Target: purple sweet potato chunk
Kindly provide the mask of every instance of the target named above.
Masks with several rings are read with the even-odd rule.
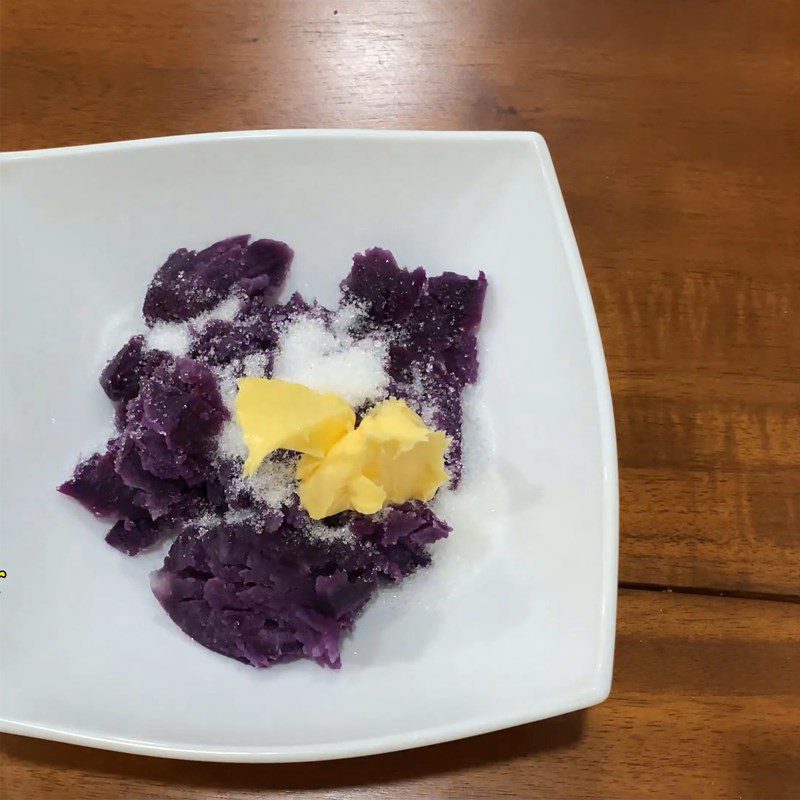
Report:
[[[146,470],[142,463],[142,457],[138,446],[140,442],[130,431],[126,431],[114,442],[113,451],[115,472],[125,484],[136,491],[137,506],[146,510],[152,519],[158,519],[165,516],[181,503],[184,492],[187,488],[183,482],[176,480],[166,480],[157,476]]]
[[[151,584],[156,597],[173,620],[189,636],[210,649],[260,668],[305,656],[331,667],[340,666],[339,645],[342,635],[351,629],[356,616],[375,588],[364,545],[359,553],[351,546],[315,541],[286,527],[272,533],[255,523],[222,524],[205,532],[188,529],[174,541],[162,569],[153,574]]]
[[[247,239],[243,237],[235,237],[198,253],[181,248],[171,254],[152,280],[146,294],[142,309],[145,322],[150,326],[159,321],[180,322],[190,319],[218,304],[230,288],[230,282],[225,278],[233,272],[234,265],[242,259]]]
[[[59,487],[60,492],[77,500],[96,516],[103,518],[121,517],[112,527],[105,539],[108,543],[129,555],[134,555],[155,542],[164,533],[166,522],[172,522],[175,517],[167,517],[168,512],[185,507],[190,497],[173,485],[168,486],[171,493],[165,492],[164,483],[151,478],[150,492],[143,491],[133,483],[127,482],[125,470],[118,470],[119,444],[113,439],[106,452],[94,455],[78,465],[72,478]],[[195,499],[195,506],[199,508],[203,505]],[[151,502],[154,497],[158,498],[157,504]],[[156,513],[152,514],[148,502]],[[159,522],[153,521],[160,516]],[[159,490],[154,494],[154,487]]]
[[[138,393],[142,379],[150,376],[161,365],[172,358],[171,354],[158,350],[144,350],[144,336],[138,335],[132,337],[109,362],[102,372],[100,378],[100,383],[106,394],[113,401],[125,401],[133,399]]]
[[[121,519],[112,526],[105,539],[108,544],[129,556],[133,556],[156,543],[162,536],[164,532],[162,527],[145,516],[140,519]]]
[[[439,353],[439,359],[447,374],[456,378],[462,388],[466,384],[472,384],[476,382],[478,377],[478,354],[477,337],[473,334],[465,334],[450,345]]]
[[[428,278],[426,302],[420,305],[421,315],[425,321],[431,321],[431,316],[436,321],[429,335],[433,338],[439,337],[450,338],[462,330],[473,334],[477,329],[481,320],[487,285],[485,274],[481,271],[477,280],[451,272],[445,272],[441,276]]]
[[[355,515],[343,515],[352,521],[353,537],[345,540],[312,538],[304,531],[311,522],[301,508],[286,516],[279,528],[261,518],[199,530],[190,526],[174,541],[162,568],[151,576],[152,590],[168,614],[189,636],[210,649],[260,668],[306,656],[325,666],[339,668],[341,639],[351,630],[360,611],[381,583],[397,580],[430,560],[426,545],[448,534],[449,528],[422,504],[407,504],[379,521],[362,521],[358,529]]]
[[[337,570],[331,576],[321,575],[315,579],[316,604],[321,612],[338,620],[355,613],[366,603],[375,587],[374,582],[359,578],[349,579],[348,574],[342,570]]]
[[[451,437],[452,443],[446,458],[446,466],[455,487],[459,484],[462,467],[461,425],[462,421],[461,392],[467,384],[474,383],[478,376],[478,354],[476,332],[481,320],[487,285],[483,271],[476,280],[448,271],[437,277],[427,278],[422,267],[412,271],[399,268],[390,252],[375,248],[354,256],[353,268],[341,285],[344,301],[357,301],[366,308],[365,333],[386,331],[391,341],[387,369],[390,379],[389,394],[405,400],[419,411],[426,409],[432,412],[433,424]]]
[[[487,284],[484,272],[475,280],[449,272],[428,279],[425,295],[421,299],[413,314],[413,326],[409,344],[423,352],[430,353],[445,369],[448,375],[455,375],[461,385],[476,382],[478,371],[477,342],[475,334],[481,319]]]
[[[236,358],[258,351],[265,344],[257,330],[252,330],[253,326],[245,322],[222,320],[211,320],[193,343],[189,352],[190,357],[201,360],[213,366],[226,365]]]
[[[144,346],[144,337],[139,335],[132,337],[108,363],[102,372],[100,378],[100,383],[107,396],[114,401],[132,399],[138,392],[139,387],[140,371]]]
[[[95,455],[80,464],[72,477],[59,490],[76,499],[98,516],[120,518],[108,534],[108,543],[131,556],[151,545],[166,532],[213,507],[212,498],[222,499],[223,494],[211,464],[214,439],[228,415],[222,401],[216,379],[206,366],[190,359],[180,358],[173,361],[171,356],[152,371],[143,369],[139,393],[125,404],[120,435],[110,441],[106,453]],[[137,345],[129,343],[116,363],[131,373],[130,364],[146,365],[155,351],[136,357]],[[123,380],[113,384],[118,388],[127,384]]]
[[[189,358],[177,358],[173,364],[165,364],[158,368],[143,386],[139,394],[127,407],[127,427],[123,437],[132,441],[144,471],[160,479],[182,479],[190,486],[196,485],[208,477],[212,444],[228,414],[223,404],[216,378],[206,366]]]
[[[110,450],[103,454],[96,453],[78,465],[72,477],[58,488],[60,492],[78,501],[93,514],[99,517],[126,516],[134,512],[136,508],[134,501],[136,491],[125,484],[116,472],[114,466],[114,453]]]
[[[373,323],[379,324],[400,322],[409,315],[420,297],[425,280],[425,272],[421,267],[411,271],[399,268],[391,252],[377,247],[354,256],[351,272],[341,284],[344,301],[356,301],[365,305],[368,316]]]
[[[174,322],[186,321],[215,306],[237,289],[250,296],[276,297],[283,285],[294,253],[285,243],[269,240],[258,240],[248,245],[249,234],[223,240],[199,252],[182,249],[175,251],[157,272],[148,288],[143,305],[143,313],[146,323],[151,326],[157,321]]]
[[[310,311],[311,306],[296,292],[285,304],[275,305],[262,297],[254,297],[245,302],[234,321],[212,320],[195,340],[188,355],[213,366],[225,365],[254,353],[264,353],[267,357],[269,369],[279,339],[280,331],[289,320]]]
[[[431,559],[427,546],[434,542],[447,537],[451,530],[450,526],[438,518],[428,506],[418,502],[411,502],[388,510],[378,519],[361,515],[353,514],[350,526],[354,534],[362,540],[375,546],[385,557],[384,568],[386,574],[394,580],[398,580],[419,568],[429,566]]]
[[[273,240],[262,239],[251,242],[245,254],[242,269],[235,281],[249,297],[265,297],[272,298],[276,297],[285,283],[293,256],[293,251],[285,243]]]

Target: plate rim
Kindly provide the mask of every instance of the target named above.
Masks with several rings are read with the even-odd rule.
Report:
[[[603,501],[601,529],[603,541],[601,632],[600,656],[590,685],[536,710],[477,717],[469,721],[429,727],[416,731],[324,744],[242,748],[186,745],[93,735],[72,730],[0,718],[0,732],[134,754],[189,760],[224,762],[277,763],[330,760],[392,752],[475,736],[587,708],[605,700],[610,694],[615,642],[619,536],[619,502],[617,448],[611,391],[599,327],[581,257],[548,147],[542,134],[530,131],[449,131],[349,129],[275,129],[186,134],[51,148],[0,152],[0,165],[20,161],[31,161],[212,141],[299,139],[393,139],[401,141],[437,140],[446,142],[515,141],[530,144],[541,173],[569,270],[589,351],[600,428]]]

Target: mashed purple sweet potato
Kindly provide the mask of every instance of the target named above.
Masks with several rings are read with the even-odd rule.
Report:
[[[241,461],[226,441],[232,420],[221,386],[256,365],[262,376],[270,377],[283,333],[291,322],[308,316],[333,329],[335,313],[294,295],[283,305],[274,301],[286,280],[293,254],[284,243],[237,236],[197,252],[180,249],[157,271],[142,306],[148,332],[131,338],[101,372],[100,385],[115,404],[117,432],[105,449],[83,461],[60,489],[99,517],[114,520],[105,541],[132,556],[170,534],[177,534],[161,568],[152,575],[152,590],[173,621],[193,639],[212,650],[259,667],[306,657],[332,667],[340,666],[339,644],[374,591],[430,563],[429,545],[449,534],[450,528],[423,503],[414,502],[367,517],[351,511],[314,523],[299,505],[295,495],[273,491],[284,474],[292,475],[292,455],[283,453],[262,476],[260,491],[251,491],[241,480]],[[347,340],[378,342],[384,355],[385,395],[401,398],[453,438],[446,462],[454,486],[461,474],[461,392],[478,378],[477,335],[487,283],[483,273],[475,280],[451,273],[429,278],[421,267],[411,271],[399,268],[390,252],[374,248],[354,257],[352,270],[341,284],[341,306],[356,309]],[[177,344],[162,350],[149,340],[159,327]]]

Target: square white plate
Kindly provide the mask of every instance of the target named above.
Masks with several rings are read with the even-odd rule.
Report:
[[[582,266],[546,144],[538,134],[333,131],[279,131],[201,135],[2,155],[0,421],[2,439],[0,581],[1,727],[5,731],[119,750],[183,758],[240,761],[284,761],[335,758],[401,749],[481,733],[586,707],[605,699],[610,689],[614,641],[618,534],[618,493],[613,415],[601,343]],[[355,252],[376,244],[391,249],[402,266],[425,265],[434,275],[447,268],[474,276],[482,267],[491,281],[481,338],[482,396],[494,430],[496,449],[484,451],[480,485],[491,485],[491,512],[464,493],[453,509],[454,533],[436,548],[434,566],[371,604],[343,649],[343,669],[332,672],[307,661],[260,671],[208,651],[190,640],[163,613],[149,590],[148,572],[161,563],[162,552],[129,559],[103,543],[104,525],[54,490],[83,455],[102,443],[110,428],[111,408],[96,380],[138,314],[146,285],[168,253],[180,246],[196,248],[241,232],[285,240],[297,251],[289,286],[329,303]]]

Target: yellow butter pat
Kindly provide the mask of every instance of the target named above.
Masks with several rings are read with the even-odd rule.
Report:
[[[355,414],[348,404],[336,395],[317,392],[300,384],[274,379],[246,377],[237,381],[236,415],[248,452],[243,471],[245,476],[251,476],[269,454],[278,449],[287,449],[321,458],[355,426]]]
[[[444,433],[429,429],[420,417],[402,401],[392,398],[371,409],[356,429],[349,432],[333,445],[323,458],[310,454],[301,457],[297,471],[300,501],[312,518],[319,519],[350,509],[366,514],[376,513],[388,503],[401,503],[414,499],[430,501],[437,489],[449,479],[444,467],[444,456],[450,441]]]

